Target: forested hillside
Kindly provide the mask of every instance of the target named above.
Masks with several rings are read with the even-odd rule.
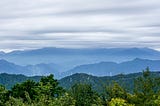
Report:
[[[82,73],[77,73],[70,76],[65,77],[57,81],[61,84],[59,85],[63,87],[66,89],[70,89],[74,84],[79,83],[83,83],[92,85],[92,88],[98,92],[102,92],[104,89],[104,87],[109,85],[114,82],[116,82],[120,84],[121,86],[125,87],[128,91],[133,92],[134,80],[138,77],[142,76],[142,72],[138,73],[128,74],[121,74],[113,76],[109,76],[99,77],[86,74]],[[42,76],[38,76],[28,77],[23,75],[19,75],[11,74],[2,73],[1,75],[0,73],[0,84],[4,85],[7,89],[9,89],[14,85],[17,83],[19,83],[23,82],[27,80],[32,80],[36,82],[41,81],[39,80],[43,77]],[[150,73],[153,78],[157,78],[160,77],[160,72],[152,72]]]
[[[92,85],[93,89],[99,92],[102,92],[104,89],[104,87],[109,85],[113,83],[114,82],[116,82],[127,89],[126,90],[130,91],[128,92],[133,92],[134,80],[139,77],[142,76],[143,73],[141,71],[140,73],[126,74],[128,75],[121,74],[113,76],[98,77],[82,73],[73,74],[73,75],[63,78],[60,80],[59,81],[61,86],[67,89],[71,88],[74,84],[79,83],[84,83]],[[156,78],[160,77],[160,72],[151,72],[150,75],[151,77]]]
[[[108,77],[101,77],[101,80],[106,80],[110,79],[110,84],[106,85],[104,85],[103,92],[98,92],[94,90],[94,85],[90,84],[86,84],[88,83],[83,79],[87,77],[88,80],[93,79],[90,81],[97,81],[97,85],[99,83],[98,81],[98,77],[95,77],[84,74],[77,74],[72,76],[72,79],[68,77],[66,78],[62,80],[67,80],[64,83],[68,84],[67,79],[69,78],[71,83],[72,81],[76,82],[69,88],[71,89],[64,89],[66,88],[60,86],[58,82],[54,77],[53,75],[46,76],[41,78],[40,81],[36,82],[32,80],[28,80],[21,83],[16,84],[9,90],[7,90],[2,84],[0,87],[0,106],[159,106],[160,104],[160,78],[158,73],[150,73],[149,68],[148,68],[140,74],[134,74],[126,76],[124,75],[118,75],[110,78]],[[133,92],[127,91],[127,87],[122,86],[115,81],[122,83],[124,79],[128,80],[130,76],[131,80],[133,77],[133,86],[132,88]],[[74,77],[78,77],[79,82],[74,81]],[[78,76],[82,77],[80,79]],[[114,80],[114,82],[111,81]]]
[[[14,86],[12,85],[15,85],[17,83],[21,83],[27,80],[32,80],[36,82],[38,82],[41,78],[41,76],[28,77],[23,75],[18,74],[20,75],[16,74],[18,75],[14,74],[9,74],[3,73],[1,74],[0,75],[0,84],[4,86],[8,89],[10,89],[10,88]]]

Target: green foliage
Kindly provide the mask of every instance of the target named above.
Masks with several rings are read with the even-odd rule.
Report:
[[[106,93],[107,97],[106,99],[111,100],[113,98],[121,98],[126,99],[127,97],[127,91],[126,93],[125,89],[122,88],[118,83],[114,82],[114,84],[110,86],[109,85],[106,89]]]
[[[1,73],[0,76],[0,84],[4,85],[7,89],[11,89],[15,84],[24,82],[24,81],[28,80],[32,80],[36,82],[41,81],[39,80],[43,77],[41,76],[28,77],[23,75],[19,75],[11,74]]]
[[[156,106],[160,106],[160,96],[158,94],[158,96],[153,102]]]
[[[64,93],[64,89],[63,88],[58,86],[58,84],[59,84],[57,80],[55,80],[52,74],[46,77],[43,77],[38,84],[37,91],[38,89],[39,93],[44,95],[48,95],[52,97],[57,97],[63,94]]]
[[[64,95],[58,98],[54,99],[54,103],[53,106],[57,106],[55,105],[60,106],[75,106],[76,102],[76,100],[71,96],[67,93],[64,94]]]
[[[9,92],[11,96],[10,97],[8,96],[9,99],[1,105],[4,106],[73,106],[75,105],[75,101],[73,97],[66,93],[65,92],[63,88],[58,86],[58,81],[53,78],[53,75],[49,75],[49,76],[44,77],[38,82],[37,83],[31,80],[28,80],[22,83],[14,85],[12,89]],[[5,92],[3,91],[5,91],[4,87],[0,87],[1,91]],[[5,97],[3,96],[2,96],[3,98]]]
[[[157,94],[159,90],[160,89],[154,89],[157,88],[157,84],[158,85],[156,80],[154,79],[156,78],[152,78],[150,74],[149,68],[146,68],[145,72],[144,70],[143,72],[143,76],[140,77],[136,79],[134,85],[135,83],[134,90],[134,94],[136,98],[135,104],[137,104],[143,106],[150,106],[154,104],[152,103],[154,102],[150,101],[155,99],[155,94]]]
[[[12,89],[11,90],[11,96],[15,97],[16,98],[21,98],[26,101],[25,93],[26,91],[29,95],[31,99],[35,99],[35,98],[37,94],[36,88],[35,90],[37,84],[33,81],[32,80],[28,80],[24,82],[23,83],[14,85]]]
[[[76,106],[89,106],[96,105],[100,104],[101,100],[99,99],[97,94],[93,91],[91,85],[85,84],[74,84],[76,85],[72,86],[71,91],[72,96],[75,98],[76,102]]]
[[[17,99],[19,98],[9,97],[9,99],[4,105],[5,106],[27,106],[23,101],[21,98]],[[29,105],[28,104],[28,106],[29,106]],[[3,105],[2,105],[2,106],[3,106]]]
[[[109,101],[109,106],[135,106],[135,105],[127,103],[127,101],[123,99],[119,98],[112,98],[110,102]]]
[[[44,77],[38,82],[36,82],[32,80],[27,80],[24,82],[15,85],[10,89],[12,90],[7,90],[5,87],[0,85],[0,106],[159,106],[160,104],[160,77],[154,77],[150,72],[148,67],[144,72],[143,70],[142,76],[136,78],[134,82],[134,87],[133,85],[134,92],[129,92],[117,82],[110,81],[103,94],[98,94],[93,88],[90,84],[80,83],[73,85],[69,91],[64,90],[61,86],[60,88],[58,81],[53,77],[55,76],[51,75]],[[123,81],[124,75],[122,76],[121,74],[121,80],[119,81]]]
[[[4,86],[0,85],[0,106],[4,104],[6,100],[7,102],[8,99],[8,92],[5,88]]]
[[[160,79],[152,76],[148,68],[147,67],[145,71],[143,71],[142,76],[136,78],[134,82],[134,88],[133,86],[134,91],[131,95],[131,92],[128,92],[121,87],[118,83],[114,83],[114,85],[107,87],[106,95],[107,101],[105,102],[110,102],[108,103],[112,106],[129,106],[127,105],[132,104],[136,106],[159,106],[159,94],[160,90],[159,87],[160,83]],[[128,103],[130,104],[125,104]]]

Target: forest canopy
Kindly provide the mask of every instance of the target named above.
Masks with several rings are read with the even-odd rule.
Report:
[[[119,83],[115,82],[110,83],[108,86],[105,86],[103,92],[99,93],[94,90],[92,85],[91,84],[81,83],[77,83],[73,85],[70,89],[65,89],[59,85],[59,83],[55,78],[54,80],[54,75],[51,74],[51,75],[44,77],[41,78],[40,81],[36,82],[32,80],[27,80],[24,82],[15,84],[12,88],[8,90],[4,86],[0,85],[0,106],[159,106],[160,104],[160,78],[151,76],[149,69],[148,67],[145,71],[144,69],[142,76],[137,77],[134,81],[133,91],[132,92],[128,91],[125,87],[120,85]]]

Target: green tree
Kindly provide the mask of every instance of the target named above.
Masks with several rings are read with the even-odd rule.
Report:
[[[156,89],[158,84],[157,83],[156,79],[152,76],[151,75],[149,69],[150,68],[146,68],[146,69],[147,70],[143,71],[143,75],[135,80],[134,85],[134,95],[136,95],[132,97],[135,97],[131,99],[135,102],[134,103],[140,106],[151,106],[153,105],[153,101],[151,101],[155,99],[155,95],[158,91],[158,89]]]
[[[75,106],[76,101],[72,96],[67,93],[63,94],[65,95],[58,97],[60,98],[55,98],[53,104],[52,102],[53,106]]]
[[[41,78],[40,82],[38,84],[37,90],[40,94],[45,95],[47,95],[53,97],[58,97],[64,93],[65,91],[63,88],[58,85],[59,84],[57,80],[55,80],[53,75],[52,74],[46,77]]]
[[[127,101],[121,98],[112,98],[110,102],[109,101],[109,106],[135,106],[135,105],[127,103]]]
[[[6,103],[4,102],[8,100],[8,95],[9,97],[8,93],[8,89],[7,91],[4,86],[0,85],[0,106],[3,106],[3,104]]]
[[[113,85],[111,85],[107,87],[106,88],[106,97],[107,101],[109,101],[113,98],[118,98],[127,99],[127,96],[128,94],[125,89],[121,87],[118,83],[114,82]]]
[[[4,104],[4,106],[30,106],[24,103],[22,98],[19,98],[9,97],[9,100],[5,102],[7,103]]]
[[[92,89],[91,85],[85,84],[76,84],[74,85],[73,85],[71,89],[71,93],[74,98],[76,101],[76,106],[90,106],[98,104],[100,106],[101,106],[101,101],[98,97],[97,95]]]
[[[35,88],[36,88],[36,82],[35,82],[31,80],[28,80],[24,82],[23,83],[14,85],[12,89],[11,90],[11,96],[15,97],[16,98],[22,98],[25,102],[27,99],[25,95],[26,91],[28,93],[30,98],[33,100],[36,98],[37,92]]]

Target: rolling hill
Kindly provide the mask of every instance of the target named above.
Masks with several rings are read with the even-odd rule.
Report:
[[[59,81],[61,86],[65,88],[66,89],[70,89],[74,84],[78,83],[82,83],[91,84],[94,90],[98,91],[99,92],[104,92],[102,91],[106,89],[104,88],[114,82],[117,82],[118,83],[127,90],[131,92],[133,92],[134,80],[139,77],[142,76],[142,72],[138,72],[140,73],[125,74],[121,74],[113,76],[109,76],[99,77],[86,74],[82,73],[77,73],[67,77],[63,78],[60,80]],[[160,72],[151,72],[151,76],[153,77],[160,78]]]
[[[70,76],[65,77],[59,80],[60,86],[64,87],[65,89],[69,89],[76,83],[82,83],[91,84],[94,90],[98,91],[99,92],[103,92],[106,86],[110,85],[111,83],[116,81],[117,82],[122,86],[126,88],[130,91],[132,92],[133,91],[132,87],[133,89],[134,83],[133,85],[135,79],[138,77],[142,76],[142,75],[141,71],[140,73],[126,74],[128,75],[121,74],[113,76],[109,76],[99,77],[86,74],[82,73],[77,73]],[[42,76],[38,76],[28,77],[23,75],[19,75],[11,74],[2,73],[1,75],[0,73],[0,84],[1,84],[7,87],[8,89],[12,87],[14,84],[22,82],[28,80],[28,79],[33,80],[37,82],[38,81],[42,78]],[[160,77],[160,72],[151,72],[152,77]]]
[[[24,75],[20,74],[11,74],[1,73],[0,76],[0,84],[3,85],[8,89],[11,89],[9,88],[13,87],[13,85],[17,84],[15,83],[20,83],[25,81],[28,80],[33,80],[37,82],[42,78],[42,76],[38,76],[28,77]]]

